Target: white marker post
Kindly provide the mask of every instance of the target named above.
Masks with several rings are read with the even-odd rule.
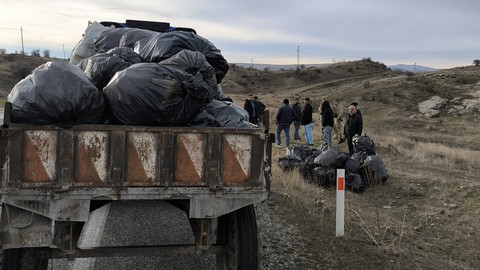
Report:
[[[344,223],[345,201],[345,170],[343,169],[337,169],[337,179],[336,206],[336,237],[343,237],[344,235]]]

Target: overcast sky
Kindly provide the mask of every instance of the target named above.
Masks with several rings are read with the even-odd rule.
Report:
[[[297,49],[299,45],[300,64],[329,63],[333,61],[356,60],[367,57],[387,65],[400,64],[413,64],[441,68],[471,65],[474,59],[480,59],[480,0],[302,0],[294,1],[278,0],[274,1],[250,0],[201,0],[128,0],[102,0],[0,0],[0,47],[11,53],[21,50],[21,30],[22,26],[25,51],[29,53],[34,49],[49,49],[52,56],[63,58],[63,47],[67,58],[87,27],[88,21],[114,21],[123,22],[127,19],[167,21],[173,26],[195,28],[198,34],[212,42],[230,63],[283,64],[297,64]]]

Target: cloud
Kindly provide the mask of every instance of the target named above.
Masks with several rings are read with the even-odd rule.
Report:
[[[417,61],[423,65],[445,63],[452,65],[469,65],[478,55],[480,24],[476,24],[480,2],[476,0],[405,0],[401,1],[385,0],[343,0],[255,1],[251,0],[237,1],[210,0],[200,1],[189,0],[167,1],[140,0],[136,1],[93,1],[49,0],[19,0],[2,3],[2,15],[0,19],[0,47],[19,48],[20,31],[7,30],[3,28],[23,28],[27,46],[46,46],[53,51],[63,50],[59,46],[65,46],[69,52],[80,39],[89,21],[123,21],[133,19],[170,22],[174,26],[191,27],[218,47],[227,59],[240,62],[250,62],[251,58],[268,61],[289,61],[296,64],[296,49],[300,44],[300,57],[306,62],[339,59],[351,60],[366,57],[392,64]]]

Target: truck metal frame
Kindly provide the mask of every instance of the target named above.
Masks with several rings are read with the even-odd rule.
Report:
[[[6,255],[9,251],[22,251],[24,255],[33,253],[37,265],[44,265],[47,259],[64,257],[127,256],[191,253],[217,253],[218,269],[249,269],[259,262],[252,262],[243,267],[241,261],[252,256],[239,249],[238,241],[249,242],[258,246],[258,242],[249,238],[257,238],[253,204],[267,199],[270,185],[271,146],[274,136],[268,133],[268,110],[265,114],[261,128],[248,129],[226,128],[163,127],[107,125],[80,125],[67,129],[54,126],[43,126],[11,123],[10,118],[11,103],[5,105],[4,123],[0,130],[0,169],[1,173],[0,242]],[[119,200],[128,201],[168,201],[186,212],[192,226],[196,242],[194,246],[109,247],[83,249],[77,248],[77,241],[81,236],[82,228],[95,221],[91,212],[110,202]],[[248,237],[243,240],[241,224],[237,221],[246,218]],[[234,255],[229,254],[233,244]],[[42,266],[33,269],[46,269]]]

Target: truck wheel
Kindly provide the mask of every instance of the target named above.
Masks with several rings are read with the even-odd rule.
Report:
[[[28,249],[23,248],[19,249],[11,249],[3,250],[3,257],[2,270],[47,270],[48,266],[48,259],[41,259],[36,257],[35,249]]]
[[[257,236],[257,227],[254,206],[250,205],[220,217],[218,221],[218,227],[217,244],[227,246],[227,252],[223,253],[217,254],[217,270],[252,270],[259,269],[259,242]]]

